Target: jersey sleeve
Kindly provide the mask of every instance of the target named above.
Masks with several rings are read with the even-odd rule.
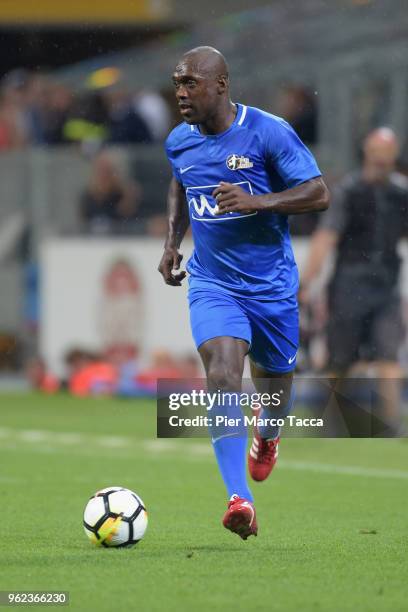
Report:
[[[168,139],[165,144],[165,149],[167,157],[172,169],[172,173],[177,182],[181,184],[182,182],[179,170],[175,165],[174,161],[174,157],[173,157],[171,144],[169,143],[169,139]]]
[[[310,151],[303,143],[297,135],[293,128],[284,120],[271,120],[264,124],[266,135],[266,150],[265,152],[267,161],[280,176],[289,189],[306,181],[322,175],[314,157]]]

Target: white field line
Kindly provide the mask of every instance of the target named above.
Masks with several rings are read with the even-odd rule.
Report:
[[[358,466],[350,466],[310,462],[303,462],[287,460],[280,460],[278,464],[280,468],[298,471],[304,471],[320,473],[347,475],[366,477],[399,479],[408,480],[408,471],[397,470],[393,469],[386,469],[366,468]]]
[[[0,448],[5,441],[29,444],[39,452],[50,453],[55,452],[55,447],[76,446],[86,451],[86,455],[92,453],[95,447],[130,450],[135,449],[142,450],[153,456],[161,456],[168,453],[172,453],[181,456],[188,456],[196,458],[212,458],[212,449],[209,443],[198,443],[190,442],[181,444],[179,440],[161,439],[142,441],[128,437],[85,434],[77,432],[56,432],[44,430],[22,430],[7,428],[0,428]],[[408,480],[408,471],[389,469],[370,468],[303,461],[296,461],[280,459],[278,464],[279,468],[295,471],[302,471],[326,474],[335,474],[379,478],[388,478],[404,480]],[[7,482],[7,476],[0,476],[0,482]],[[18,450],[18,445],[13,448]]]

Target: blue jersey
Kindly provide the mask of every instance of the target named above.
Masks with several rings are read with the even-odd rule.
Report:
[[[176,179],[184,188],[188,204],[194,243],[194,251],[187,265],[191,289],[210,288],[245,297],[269,300],[286,298],[298,291],[298,274],[289,236],[288,219],[286,215],[262,211],[247,214],[237,213],[216,214],[216,202],[211,193],[223,181],[239,185],[250,194],[258,195],[273,192],[280,192],[321,175],[320,171],[313,156],[286,121],[256,108],[237,104],[237,114],[233,123],[225,132],[214,135],[202,135],[198,126],[182,123],[171,132],[166,141],[166,152]]]

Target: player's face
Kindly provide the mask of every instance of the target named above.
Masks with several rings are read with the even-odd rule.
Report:
[[[178,65],[173,76],[173,81],[176,96],[180,112],[185,122],[189,124],[204,124],[214,113],[220,98],[220,82],[216,77],[203,74],[194,66],[186,62]]]

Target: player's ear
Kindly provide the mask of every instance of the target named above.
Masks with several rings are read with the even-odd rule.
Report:
[[[219,94],[223,94],[228,88],[229,81],[227,75],[220,75],[217,77],[218,91]]]

